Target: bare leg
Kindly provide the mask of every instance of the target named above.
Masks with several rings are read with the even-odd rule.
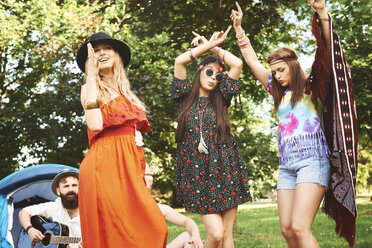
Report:
[[[234,248],[233,235],[233,229],[234,221],[237,211],[237,207],[233,207],[235,208],[228,209],[223,211],[222,214],[222,219],[223,223],[224,231],[223,243],[222,248]]]
[[[289,248],[298,248],[295,235],[292,229],[292,211],[295,194],[295,190],[287,189],[279,189],[277,192],[277,201],[280,223],[281,231],[287,242]]]
[[[311,231],[311,227],[317,212],[320,204],[325,192],[325,187],[320,186],[314,183],[298,183],[296,186],[295,194],[292,211],[292,228],[296,236],[297,244],[299,248],[318,248],[319,246],[316,240]]]
[[[216,213],[218,214],[213,214],[201,215],[201,218],[206,229],[207,235],[206,240],[204,244],[204,248],[221,248],[222,243],[223,241],[224,233],[224,229],[221,213]]]
[[[189,233],[185,231],[176,237],[172,242],[167,245],[168,248],[191,248],[195,246],[193,245],[188,243],[191,237]]]

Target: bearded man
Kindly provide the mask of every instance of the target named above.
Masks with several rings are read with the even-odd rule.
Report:
[[[19,214],[20,223],[33,242],[40,242],[43,240],[44,236],[39,230],[32,226],[31,221],[31,216],[38,215],[51,219],[56,222],[69,226],[69,236],[74,237],[81,237],[80,220],[78,204],[78,190],[79,176],[78,172],[71,170],[65,170],[56,175],[52,182],[51,187],[52,192],[59,197],[53,202],[48,202],[26,207],[21,210]],[[71,244],[66,247],[73,248],[82,247],[81,244]]]

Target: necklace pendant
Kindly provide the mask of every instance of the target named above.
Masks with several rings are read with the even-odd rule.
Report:
[[[198,147],[199,152],[202,153],[208,154],[209,153],[207,149],[208,148],[201,134],[200,139],[200,141]]]

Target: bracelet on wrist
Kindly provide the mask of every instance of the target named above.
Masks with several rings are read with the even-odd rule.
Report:
[[[248,37],[246,36],[242,37],[244,38],[237,39],[237,42],[238,44],[245,43],[248,41],[250,41]]]
[[[237,40],[237,43],[240,48],[244,48],[249,46],[250,45],[250,41],[248,37],[246,35],[245,38],[240,40]]]
[[[318,22],[322,21],[327,22],[329,22],[329,18],[318,18],[317,21]]]
[[[241,34],[236,34],[236,38],[239,39],[243,38],[245,35],[245,31],[243,30]]]
[[[25,232],[28,233],[28,231],[32,228],[34,227],[31,225],[30,225],[26,227]]]
[[[144,176],[153,176],[153,174],[151,173],[145,173]]]
[[[191,48],[188,49],[188,53],[190,57],[190,58],[192,61],[197,59],[193,56],[191,49]]]

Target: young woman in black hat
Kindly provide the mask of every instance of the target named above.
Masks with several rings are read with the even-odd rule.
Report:
[[[177,198],[180,203],[184,204],[186,211],[200,214],[207,232],[207,237],[203,247],[209,248],[224,247],[234,247],[232,231],[238,205],[247,201],[251,198],[248,186],[246,169],[231,132],[228,116],[228,108],[233,97],[240,92],[239,78],[242,67],[242,61],[234,55],[218,46],[224,41],[231,27],[227,31],[214,33],[209,41],[196,33],[192,42],[196,47],[178,56],[175,61],[174,79],[171,85],[171,97],[179,107],[178,126],[176,132],[177,150],[176,165],[177,185],[178,193]],[[195,74],[193,83],[191,83],[186,74],[186,65],[207,51],[211,51],[217,56],[208,56],[202,60]],[[230,71],[225,75],[224,63],[230,66]]]
[[[86,82],[82,87],[81,94],[81,103],[84,108],[85,118],[88,128],[88,133],[90,148],[80,166],[79,202],[83,242],[84,248],[137,247],[166,247],[167,228],[162,214],[143,181],[152,181],[151,171],[147,171],[141,139],[141,134],[149,131],[151,127],[145,113],[145,106],[131,90],[124,68],[130,61],[131,56],[129,47],[124,43],[111,37],[104,33],[95,33],[79,50],[77,54],[77,62],[80,69],[85,72]]]

